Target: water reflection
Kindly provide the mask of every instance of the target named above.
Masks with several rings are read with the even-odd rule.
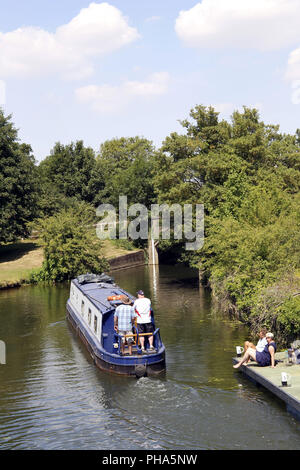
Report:
[[[0,366],[0,449],[215,449],[274,448],[295,449],[300,447],[300,425],[286,411],[283,405],[262,389],[257,388],[232,369],[231,360],[235,345],[242,342],[247,333],[245,327],[212,314],[210,294],[198,285],[196,272],[187,268],[160,266],[155,269],[151,266],[121,271],[114,274],[117,282],[134,295],[138,289],[143,289],[152,300],[156,318],[167,352],[167,374],[162,379],[146,378],[138,380],[110,375],[96,369],[84,347],[74,336],[65,320],[65,304],[68,297],[68,285],[53,287],[28,287],[0,293],[0,338],[7,343],[7,366]]]

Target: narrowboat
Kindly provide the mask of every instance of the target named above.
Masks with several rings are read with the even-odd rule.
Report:
[[[136,298],[114,283],[114,279],[103,273],[102,275],[90,274],[81,275],[71,281],[69,298],[67,302],[67,318],[77,334],[88,350],[96,366],[103,370],[123,375],[138,377],[162,374],[165,370],[165,348],[161,340],[159,328],[155,328],[153,310],[151,316],[151,320],[154,326],[154,353],[147,349],[148,343],[147,337],[145,334],[145,353],[141,349],[139,343],[139,334],[135,325],[133,329],[134,343],[132,347],[132,355],[125,354],[121,355],[121,337],[114,329],[114,314],[116,307],[122,303],[118,298],[122,295],[126,295],[133,303]]]

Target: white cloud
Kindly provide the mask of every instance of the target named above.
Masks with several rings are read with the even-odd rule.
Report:
[[[300,0],[204,0],[189,10],[181,11],[176,21],[175,29],[179,37],[189,46],[203,48],[220,48],[230,47],[241,48],[276,49],[294,44],[299,40],[300,20]]]
[[[293,104],[300,105],[300,47],[291,52],[289,56],[287,68],[285,77],[291,84],[291,101]]]
[[[95,110],[101,112],[112,112],[119,111],[138,99],[147,99],[162,95],[166,93],[168,88],[169,76],[168,72],[160,72],[150,75],[146,81],[126,81],[118,86],[113,86],[106,84],[98,86],[96,85],[91,85],[78,88],[75,92],[76,97],[78,101],[90,105]]]
[[[287,69],[286,74],[286,78],[289,80],[300,80],[300,46],[299,48],[292,51],[289,56]]]
[[[93,58],[100,57],[131,43],[139,37],[137,30],[129,26],[127,20],[117,8],[106,3],[91,3],[88,7],[83,9],[67,24],[58,27],[54,34],[37,27],[25,27],[6,33],[0,33],[0,78],[15,77],[24,78],[59,73],[66,78],[72,79],[83,78],[92,74],[93,70]]]
[[[294,80],[292,84],[292,89],[291,102],[294,104],[299,105],[300,103],[300,79],[296,80]]]

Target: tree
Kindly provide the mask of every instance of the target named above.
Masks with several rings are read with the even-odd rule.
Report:
[[[105,270],[109,269],[109,264],[101,254],[101,242],[96,236],[96,231],[94,226],[95,214],[94,208],[88,204],[82,202],[75,204],[71,209],[64,209],[55,215],[48,218],[40,219],[33,224],[40,234],[40,243],[44,250],[44,261],[41,270],[33,273],[31,281],[53,281],[58,282],[73,278],[81,274],[88,272],[100,273]]]
[[[18,133],[11,121],[11,116],[5,116],[0,108],[0,243],[12,242],[18,238],[27,236],[28,232],[27,223],[33,219],[37,212],[37,176],[34,158],[32,154],[32,150],[29,145],[19,143],[18,138]]]
[[[50,155],[41,162],[38,169],[40,178],[42,182],[42,192],[40,202],[40,208],[42,213],[46,215],[51,215],[59,209],[68,206],[76,200],[88,202],[92,203],[95,195],[102,186],[101,178],[95,175],[95,154],[92,148],[84,147],[83,141],[78,141],[65,146],[60,143],[56,143]]]
[[[152,144],[149,140],[138,137],[114,139],[105,142],[101,145],[99,153],[96,158],[96,165],[95,174],[97,171],[99,180],[101,179],[103,183],[103,188],[99,191],[95,200],[96,204],[105,203],[110,203],[117,207],[119,203],[119,195],[126,195],[128,198],[128,204],[141,203],[149,207],[155,198],[152,178],[153,174],[154,152],[154,148]]]
[[[212,289],[213,297],[223,308],[249,323],[254,332],[258,326],[258,322],[268,319],[267,323],[287,339],[289,333],[300,334],[299,321],[295,320],[299,312],[299,299],[293,300],[297,290],[297,282],[289,283],[287,288],[282,289],[280,313],[272,311],[267,315],[257,306],[274,305],[268,298],[276,299],[276,283],[286,277],[299,280],[300,258],[299,219],[300,161],[299,132],[295,136],[280,133],[278,125],[266,125],[260,118],[257,110],[244,107],[243,112],[235,111],[230,123],[218,120],[218,114],[210,107],[197,106],[190,113],[191,120],[181,121],[186,133],[182,135],[175,133],[166,138],[156,157],[154,184],[160,202],[185,204],[190,203],[203,203],[205,208],[205,241],[201,252],[184,252],[184,245],[172,243],[163,245],[170,250],[180,250],[180,259],[201,270]],[[293,329],[280,330],[293,316]],[[289,305],[293,305],[293,312],[289,317],[287,313]]]

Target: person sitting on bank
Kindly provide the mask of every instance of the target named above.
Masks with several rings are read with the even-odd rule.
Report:
[[[114,328],[117,333],[122,336],[121,343],[121,352],[123,356],[125,352],[125,342],[127,338],[129,353],[129,355],[132,355],[132,349],[133,337],[129,337],[125,338],[125,335],[129,335],[132,333],[132,329],[136,316],[134,309],[131,304],[132,304],[131,300],[127,296],[123,295],[121,298],[122,304],[118,306],[115,310],[114,317]]]
[[[247,364],[250,358],[257,362],[258,365],[263,367],[268,366],[275,367],[275,360],[276,344],[273,340],[274,336],[270,331],[266,335],[266,339],[267,343],[262,351],[258,351],[250,347],[247,350],[244,355],[238,363],[233,366],[236,369],[245,363]]]
[[[252,342],[246,341],[245,340],[244,347],[244,351],[246,352],[248,348],[251,348],[257,351],[262,352],[264,349],[267,343],[266,335],[267,331],[267,329],[266,328],[262,328],[258,333],[259,339],[256,345],[256,347]],[[250,362],[250,358],[249,361],[247,362]]]
[[[245,341],[244,346],[244,350],[246,353],[246,351],[249,347],[258,351],[262,352],[267,343],[266,336],[267,330],[266,328],[262,328],[259,332],[258,335],[259,339],[256,345],[256,347],[252,342],[246,341]]]
[[[133,305],[134,310],[137,315],[137,325],[139,334],[148,333],[153,333],[153,324],[151,320],[151,302],[149,298],[146,298],[143,291],[139,290],[137,293],[138,298],[135,301]],[[145,352],[145,336],[139,336],[142,352]],[[154,351],[153,342],[153,335],[149,335],[148,338],[150,347],[149,348],[150,351]]]

